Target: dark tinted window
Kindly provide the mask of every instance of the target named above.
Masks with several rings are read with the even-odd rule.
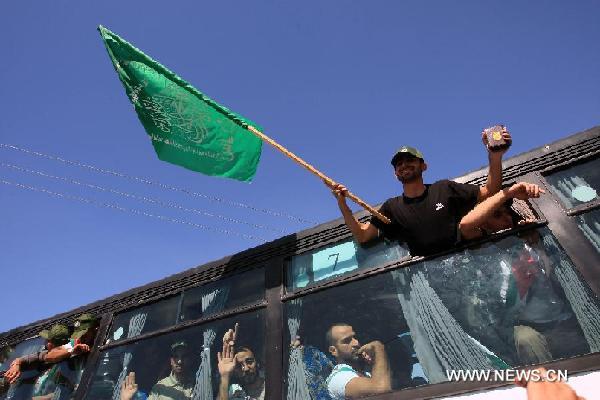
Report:
[[[287,264],[286,272],[286,284],[287,290],[294,290],[309,286],[318,282],[329,280],[342,275],[349,274],[361,269],[365,269],[392,262],[408,256],[408,250],[395,242],[379,241],[365,245],[359,245],[351,239],[347,240],[292,257]]]
[[[4,386],[0,392],[0,399],[35,399],[54,400],[71,399],[79,383],[87,361],[87,355],[77,355],[55,364],[45,364],[39,365],[35,368],[27,368],[22,364],[21,375],[15,383],[9,386]],[[22,343],[15,347],[10,353],[8,359],[1,364],[0,371],[7,369],[16,357],[21,357],[36,353],[44,349],[45,340],[41,338],[35,338]],[[73,343],[64,345],[70,347]],[[93,341],[93,337],[89,339]]]
[[[371,368],[355,352],[358,347],[374,341],[382,342],[389,366],[392,390],[447,380],[447,371],[462,369],[495,369],[533,364],[600,351],[600,306],[596,297],[582,280],[569,259],[547,228],[527,230],[522,234],[488,242],[480,246],[311,294],[286,303],[286,342],[292,342],[298,337],[300,346],[290,349],[287,359],[287,399],[297,399],[293,393],[305,393],[305,398],[316,399],[329,398],[329,390],[343,391],[350,370],[344,367],[333,370],[335,365],[346,363],[366,372]],[[336,326],[332,342],[327,341],[326,333],[335,323],[344,323]],[[342,352],[345,339],[357,346],[347,353]],[[331,344],[340,356],[336,361]]]
[[[252,270],[194,288],[185,291],[180,318],[181,321],[196,319],[248,304],[264,299],[265,281],[263,268],[258,268]]]
[[[124,312],[115,316],[106,342],[109,342],[122,339],[134,337],[144,333],[150,332],[173,325],[177,322],[177,312],[180,299],[180,296],[175,296]]]
[[[44,348],[45,341],[41,338],[34,338],[20,343],[15,346],[6,347],[2,349],[2,357],[0,360],[0,371],[5,372],[15,358],[38,352]],[[18,382],[10,386],[3,383],[0,389],[0,399],[25,398],[31,395],[35,381],[40,372],[36,371],[23,371],[21,377]],[[1,375],[0,379],[3,379]]]
[[[136,398],[145,398],[154,395],[161,399],[171,398],[178,399],[190,398],[199,399],[215,399],[222,379],[219,372],[217,353],[221,351],[224,333],[238,324],[238,334],[236,346],[236,364],[230,376],[229,387],[230,393],[236,392],[241,395],[244,390],[251,394],[251,387],[261,391],[264,387],[264,368],[264,336],[262,311],[255,312],[224,319],[107,350],[102,353],[91,387],[87,394],[86,399],[117,399],[121,385],[127,374],[135,372],[138,393]],[[252,369],[247,369],[253,363]]]
[[[547,176],[546,179],[551,186],[552,190],[561,201],[566,208],[572,208],[576,206],[599,198],[598,193],[600,190],[600,158],[596,159],[579,164],[567,169],[553,173]]]
[[[240,273],[228,278],[222,279],[197,287],[185,290],[182,294],[126,311],[115,316],[106,343],[133,337],[175,325],[180,322],[206,317],[264,299],[264,269],[258,268],[246,272]]]

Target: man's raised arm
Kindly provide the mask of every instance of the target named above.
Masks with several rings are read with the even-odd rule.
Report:
[[[498,192],[502,186],[502,159],[503,155],[509,148],[512,142],[512,137],[504,126],[502,133],[503,140],[508,144],[508,146],[500,150],[493,151],[489,146],[487,136],[484,131],[482,134],[482,141],[488,152],[489,168],[487,180],[485,186],[481,187],[478,198],[478,202],[482,201]]]
[[[355,399],[369,395],[387,392],[391,390],[391,375],[388,361],[384,346],[380,341],[375,341],[367,344],[359,349],[359,353],[363,354],[367,362],[372,362],[372,377],[355,377],[346,384],[345,393],[345,398]]]
[[[334,196],[336,197],[339,207],[345,222],[356,240],[360,243],[365,243],[376,238],[379,233],[378,229],[370,223],[360,223],[354,216],[346,201],[346,196],[348,192],[347,188],[344,185],[336,184],[330,187]]]
[[[503,205],[508,199],[515,198],[522,200],[526,200],[530,198],[537,198],[545,192],[537,185],[524,182],[520,182],[493,195],[482,202],[461,219],[459,224],[459,228],[462,238],[468,240],[481,236],[480,228],[493,213],[497,209]]]

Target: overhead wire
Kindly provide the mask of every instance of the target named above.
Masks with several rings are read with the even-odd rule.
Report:
[[[217,218],[228,222],[246,225],[258,229],[263,229],[285,234],[284,230],[260,224],[253,223],[238,219],[194,208],[190,208],[171,202],[166,202],[162,200],[150,197],[135,194],[80,181],[70,178],[48,174],[42,171],[26,168],[10,163],[0,162],[0,166],[13,169],[19,171],[69,183],[75,185],[81,186],[100,191],[107,192],[142,202],[151,203],[167,208],[172,208],[205,216]]]
[[[226,229],[218,228],[192,222],[151,213],[135,209],[122,207],[116,204],[96,200],[53,191],[44,188],[22,184],[22,183],[8,181],[0,178],[0,183],[10,186],[17,187],[23,189],[46,194],[63,199],[67,199],[77,201],[86,204],[115,210],[153,218],[173,223],[190,226],[201,229],[228,235],[233,235],[253,240],[258,240],[265,243],[267,239],[258,236],[246,234]]]
[[[316,222],[287,213],[264,208],[260,208],[240,202],[233,201],[218,197],[196,192],[188,189],[167,184],[146,178],[135,176],[120,172],[99,167],[77,161],[68,160],[61,157],[40,152],[24,148],[19,146],[2,143],[0,143],[1,148],[16,150],[27,154],[60,162],[68,165],[75,166],[93,171],[99,173],[118,177],[149,185],[157,186],[169,190],[184,193],[188,195],[241,208],[248,209],[257,212],[277,217],[282,217],[302,223],[316,224]]]

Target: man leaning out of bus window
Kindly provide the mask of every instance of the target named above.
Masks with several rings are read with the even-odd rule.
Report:
[[[239,325],[236,323],[233,329],[229,329],[224,335],[222,352],[217,353],[218,365],[218,369],[220,377],[219,388],[217,400],[264,400],[265,396],[265,382],[264,375],[256,358],[253,350],[247,346],[243,346],[235,347]]]
[[[372,216],[369,222],[361,223],[353,215],[346,202],[347,190],[344,185],[325,182],[332,190],[346,224],[359,243],[365,243],[376,238],[381,234],[390,239],[406,243],[412,256],[425,256],[449,249],[456,245],[459,239],[457,227],[459,220],[477,204],[500,190],[502,181],[502,157],[509,146],[500,149],[492,148],[487,141],[487,136],[482,132],[482,140],[488,152],[489,172],[485,186],[458,183],[450,180],[443,180],[430,184],[424,184],[423,173],[427,168],[423,154],[414,147],[402,146],[394,155],[391,160],[396,178],[403,184],[403,195],[385,200],[379,211],[392,221],[389,225]],[[507,144],[511,143],[511,137],[504,127],[502,135]]]
[[[329,351],[336,360],[336,364],[327,380],[328,391],[333,400],[353,399],[386,392],[391,390],[391,373],[387,356],[384,345],[378,341],[373,341],[361,346],[351,325],[344,323],[335,323],[326,331],[326,339]]]
[[[459,229],[461,240],[470,240],[485,236],[501,230],[513,228],[514,224],[509,215],[502,219],[502,210],[506,203],[514,199],[525,200],[532,198],[537,198],[542,194],[546,192],[537,185],[524,182],[519,182],[508,188],[504,188],[498,192],[477,205],[462,218],[459,223]]]
[[[46,340],[45,348],[39,352],[16,358],[11,364],[9,369],[5,372],[4,377],[9,384],[15,383],[20,376],[22,370],[28,370],[37,368],[41,368],[45,365],[58,363],[73,356],[77,356],[89,352],[89,345],[82,343],[76,343],[70,340],[69,330],[67,326],[62,324],[56,324],[49,330],[43,330],[38,334]]]

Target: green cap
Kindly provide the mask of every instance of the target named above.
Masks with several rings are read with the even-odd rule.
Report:
[[[48,330],[42,330],[39,334],[41,337],[56,345],[60,345],[65,344],[69,341],[69,330],[67,326],[63,324],[55,324]]]
[[[181,342],[176,342],[171,345],[171,352],[173,353],[176,349],[181,347],[186,348],[187,348],[187,344],[183,341],[179,341]]]
[[[395,167],[398,160],[401,156],[405,155],[409,155],[413,156],[422,160],[424,160],[424,157],[422,153],[417,149],[413,147],[407,146],[402,146],[395,154],[391,160],[391,164]]]
[[[97,325],[97,319],[92,314],[88,313],[84,313],[79,316],[75,322],[74,325],[75,330],[71,336],[74,339],[78,339],[82,336],[91,328]]]

